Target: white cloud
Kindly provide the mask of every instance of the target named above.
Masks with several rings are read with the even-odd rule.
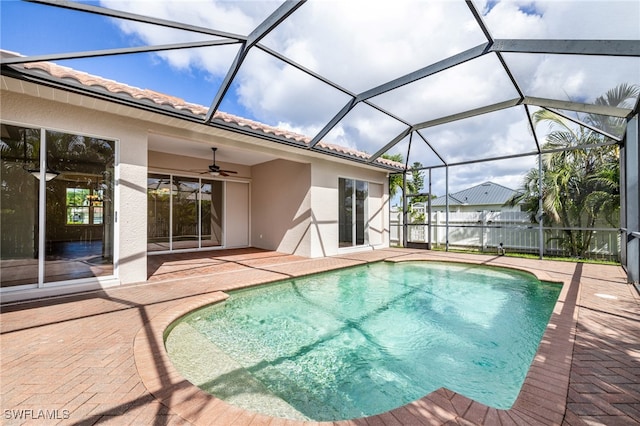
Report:
[[[535,96],[568,100],[569,99],[590,102],[610,89],[622,83],[640,83],[640,59],[636,58],[571,57],[555,55],[539,55],[536,59],[535,66],[528,71],[522,72],[516,72],[525,90]]]
[[[311,0],[302,6],[261,42],[356,94],[480,44],[486,41],[464,1],[379,0],[323,1]],[[636,1],[551,1],[511,0],[495,2],[478,1],[477,5],[493,38],[586,39],[640,39],[640,4]],[[257,119],[313,137],[349,100],[348,96],[254,48],[248,56],[229,93]],[[486,56],[374,98],[373,102],[412,124],[516,97],[516,92],[495,56]],[[505,58],[524,92],[535,96],[590,101],[621,82],[639,83],[640,62],[637,58],[607,59],[574,56],[505,54]],[[428,138],[448,161],[514,154],[521,150],[530,150],[533,144],[524,115],[508,112],[427,130]],[[279,3],[205,0],[169,3],[158,1],[123,2],[116,0],[103,0],[103,4],[140,13],[246,35],[277,7]],[[372,152],[383,146],[407,126],[368,107],[360,107],[326,137],[328,141]],[[225,75],[235,52],[235,47],[165,53],[162,57],[178,69],[200,68],[219,78]],[[131,22],[122,30],[149,43],[158,44],[176,42],[175,32]],[[510,187],[516,186],[514,174],[507,166],[519,163],[515,160],[491,169],[496,182],[507,178]],[[490,170],[479,165],[464,168],[460,184],[472,184],[472,174],[477,181],[489,180],[478,175],[478,170]],[[505,173],[503,179],[492,171]]]
[[[286,24],[265,38],[265,44],[289,56],[293,59],[355,92],[363,91],[482,42],[478,28],[457,30],[452,38],[451,26],[464,26],[473,19],[464,2],[443,2],[405,1],[393,2],[354,0],[345,2],[335,1],[310,1],[288,19]]]
[[[290,122],[297,126],[314,127],[320,128],[347,102],[348,98],[340,92],[314,78],[259,51],[250,53],[243,68],[237,78],[237,93],[239,102],[254,114],[259,119],[268,123],[274,123],[279,121]]]
[[[140,1],[102,0],[101,5],[115,9],[151,17],[164,19],[241,35],[247,35],[278,5],[272,1],[233,1],[201,0],[173,1]],[[239,47],[218,47],[213,54],[211,49],[199,49],[164,52],[157,54],[174,67],[180,69],[196,67],[206,70],[213,75],[225,75]],[[158,45],[211,39],[210,36],[159,26],[118,19],[117,24],[124,33],[149,45]]]

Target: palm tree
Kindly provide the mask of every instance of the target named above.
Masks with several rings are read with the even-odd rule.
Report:
[[[617,144],[593,148],[585,147],[595,144],[601,144],[611,139],[585,127],[573,128],[567,120],[547,110],[538,110],[531,116],[535,127],[544,123],[549,125],[551,130],[542,149],[551,153],[542,154],[542,194],[539,190],[538,169],[532,169],[525,175],[520,193],[507,202],[511,205],[521,203],[534,220],[538,214],[538,199],[542,200],[543,216],[546,220],[559,225],[563,228],[563,244],[572,256],[584,257],[588,252],[593,232],[574,228],[593,228],[600,217],[606,219],[612,226],[616,226],[616,214],[619,210],[620,197],[619,188],[619,152]],[[638,97],[640,88],[634,85],[622,84],[596,99],[596,104],[623,107],[627,106]],[[584,122],[612,134],[623,134],[625,122],[621,119],[590,114],[584,116]]]

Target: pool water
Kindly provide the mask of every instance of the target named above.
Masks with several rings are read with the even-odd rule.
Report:
[[[382,262],[305,277],[232,293],[227,301],[200,309],[181,319],[167,336],[165,344],[175,366],[188,380],[220,398],[247,409],[277,416],[322,421],[348,419],[377,414],[403,405],[443,387],[495,408],[508,409],[516,399],[560,292],[560,285],[541,282],[528,273],[466,264],[421,262],[392,263]]]

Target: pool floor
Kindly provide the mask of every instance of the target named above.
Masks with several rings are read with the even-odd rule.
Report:
[[[542,336],[561,287],[556,284],[541,283],[533,275],[512,270],[455,263],[412,262],[381,262],[287,281],[246,291],[232,293],[227,301],[194,312],[180,321],[166,338],[167,350],[182,374],[205,391],[241,407],[266,414],[299,419],[299,411],[314,420],[341,420],[376,414],[404,405],[442,387],[447,387],[493,407],[508,409],[515,400]],[[281,414],[280,397],[295,408],[293,416]]]

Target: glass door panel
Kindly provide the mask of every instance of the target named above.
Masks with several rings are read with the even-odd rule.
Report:
[[[201,236],[201,247],[212,247],[223,245],[222,226],[222,193],[223,183],[219,181],[202,180],[201,191],[201,224],[200,228]]]
[[[199,179],[195,178],[177,177],[174,176],[173,180],[174,188],[172,199],[172,249],[199,248],[199,216],[198,201],[200,197],[200,191]]]
[[[368,244],[368,182],[349,179],[339,178],[338,190],[339,200],[339,247],[349,247]]]
[[[38,283],[38,261],[39,193],[38,180],[29,173],[29,169],[36,169],[39,161],[41,130],[1,124],[0,174],[1,181],[0,220],[0,283],[1,288]]]
[[[353,180],[340,178],[338,192],[339,190],[339,247],[349,247],[353,245]]]
[[[148,251],[164,251],[170,249],[170,214],[171,180],[169,175],[149,174],[147,184],[147,203]]]
[[[363,245],[368,243],[366,228],[367,226],[367,218],[368,182],[356,181],[356,189],[355,206],[356,210],[355,225],[355,245]]]
[[[46,182],[46,198],[44,282],[55,282],[75,279],[113,275],[114,206],[113,201],[114,186],[115,142],[83,136],[51,131],[46,131],[47,172],[54,172],[54,177]]]

